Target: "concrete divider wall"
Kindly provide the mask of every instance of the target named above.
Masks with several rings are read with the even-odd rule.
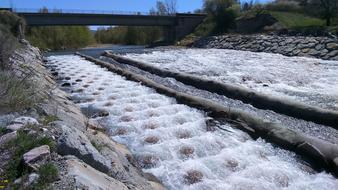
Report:
[[[106,62],[84,55],[77,53],[77,55],[84,57],[84,58],[113,72],[123,76],[130,80],[140,82],[144,85],[153,88],[158,92],[175,98],[179,103],[183,103],[196,108],[209,112],[211,117],[225,119],[229,122],[233,123],[236,127],[248,133],[254,137],[261,137],[286,149],[294,151],[316,162],[317,166],[321,167],[333,173],[338,177],[338,145],[327,142],[314,137],[310,137],[298,132],[293,131],[277,124],[265,121],[250,114],[237,109],[229,108],[220,105],[214,102],[204,98],[194,96],[176,91],[163,85],[157,83],[142,76],[118,67]]]
[[[233,99],[237,99],[261,109],[268,109],[283,114],[313,122],[330,126],[338,129],[338,112],[324,109],[289,100],[260,94],[254,91],[241,87],[233,85],[206,79],[202,79],[193,75],[182,73],[175,72],[162,69],[152,66],[148,64],[136,61],[113,54],[109,52],[105,52],[103,55],[111,58],[118,62],[131,65],[154,74],[164,77],[171,77],[185,84],[193,86],[200,89],[205,90],[222,95],[226,96]]]

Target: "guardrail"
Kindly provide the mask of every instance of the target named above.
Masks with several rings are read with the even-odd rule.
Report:
[[[164,15],[162,14],[152,13],[148,12],[132,11],[126,11],[106,10],[88,10],[68,9],[42,9],[33,9],[19,8],[16,8],[12,9],[12,12],[19,13],[50,13],[71,14],[111,14],[130,15]],[[167,15],[174,15],[172,14],[164,14]]]

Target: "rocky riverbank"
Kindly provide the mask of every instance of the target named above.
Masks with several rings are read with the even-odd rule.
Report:
[[[142,172],[133,161],[133,156],[126,147],[113,141],[106,134],[105,128],[98,123],[97,119],[106,115],[99,110],[93,110],[95,118],[83,115],[78,107],[71,100],[69,96],[58,88],[54,78],[57,73],[49,74],[44,65],[42,56],[39,50],[26,42],[12,57],[12,62],[20,68],[30,68],[32,81],[39,85],[39,96],[44,97],[37,105],[23,111],[7,113],[0,115],[0,156],[1,162],[0,166],[1,184],[10,189],[15,187],[25,189],[33,187],[55,189],[117,189],[163,189],[162,185],[157,182],[155,178]]]
[[[265,35],[258,34],[250,35],[228,34],[229,35],[217,36],[213,36],[200,39],[193,44],[194,47],[203,48],[233,49],[236,50],[244,50],[256,52],[260,52],[277,53],[288,56],[300,56],[313,57],[322,59],[327,60],[338,60],[338,40],[333,38],[325,37],[315,37],[293,36]]]

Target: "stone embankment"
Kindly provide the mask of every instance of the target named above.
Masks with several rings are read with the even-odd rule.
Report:
[[[219,36],[214,36],[203,38],[197,41],[193,45],[194,47],[203,48],[208,48],[229,49],[250,51],[257,52],[277,53],[288,56],[298,56],[313,57],[322,59],[327,60],[338,60],[338,40],[333,38],[325,37],[315,37],[293,36],[265,35],[256,34],[254,35],[248,35],[231,34],[227,35]]]
[[[19,160],[22,160],[29,173],[17,178],[15,181],[10,181],[7,188],[18,187],[24,189],[33,187],[33,184],[41,181],[39,174],[41,166],[47,163],[51,163],[56,166],[59,174],[57,178],[52,183],[48,185],[48,189],[114,189],[118,190],[137,189],[163,189],[163,186],[157,182],[155,178],[143,173],[133,161],[133,156],[126,147],[113,141],[106,133],[107,130],[96,121],[97,117],[105,117],[102,114],[95,117],[89,117],[84,115],[79,108],[71,100],[70,96],[58,88],[54,78],[57,73],[51,75],[44,66],[42,55],[38,49],[31,46],[26,42],[23,48],[19,50],[12,57],[13,63],[25,68],[31,68],[33,81],[41,86],[39,94],[43,96],[44,100],[36,106],[22,112],[0,115],[0,145],[1,155],[0,174],[5,176],[9,172],[7,167],[13,157],[11,150],[16,148],[16,144],[8,145],[9,142],[18,142],[22,141],[22,136],[33,138],[35,142],[26,142],[29,143],[36,143],[41,139],[48,139],[52,141],[47,144],[36,146],[25,151]],[[149,181],[145,176],[151,178]]]

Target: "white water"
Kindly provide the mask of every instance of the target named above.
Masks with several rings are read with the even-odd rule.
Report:
[[[232,128],[227,125],[221,126],[231,132],[218,130],[211,132],[206,130],[206,117],[204,112],[177,103],[174,99],[158,94],[153,90],[135,82],[128,81],[123,77],[119,76],[76,56],[53,56],[48,58],[51,64],[57,65],[60,73],[71,78],[70,82],[74,84],[77,79],[82,79],[71,87],[75,90],[83,88],[83,92],[72,94],[86,98],[92,98],[93,102],[81,103],[80,106],[86,106],[91,105],[108,110],[110,114],[105,120],[105,124],[110,127],[112,131],[120,135],[113,135],[113,139],[128,146],[134,155],[140,160],[149,156],[151,165],[144,165],[144,172],[150,172],[160,179],[167,188],[180,190],[185,189],[231,189],[256,190],[271,189],[290,189],[294,190],[305,189],[332,190],[338,188],[338,180],[326,173],[308,173],[309,169],[294,158],[293,153],[276,148],[260,139],[255,141],[243,132]],[[190,170],[196,170],[203,174],[202,181],[190,185],[186,184],[185,177]],[[188,148],[193,149],[193,153],[189,156],[184,156],[181,152],[182,148]],[[158,142],[152,144],[144,141],[149,137],[158,138]]]
[[[282,55],[269,53],[259,53],[244,51],[213,49],[178,49],[180,50],[160,51],[155,51],[151,53],[143,54],[127,54],[126,57],[145,62],[158,67],[174,71],[185,72],[222,82],[240,85],[267,94],[289,98],[315,105],[320,104],[326,104],[322,106],[337,109],[338,109],[338,61],[327,61],[316,59],[301,57],[287,57]],[[326,101],[327,96],[331,99]]]

